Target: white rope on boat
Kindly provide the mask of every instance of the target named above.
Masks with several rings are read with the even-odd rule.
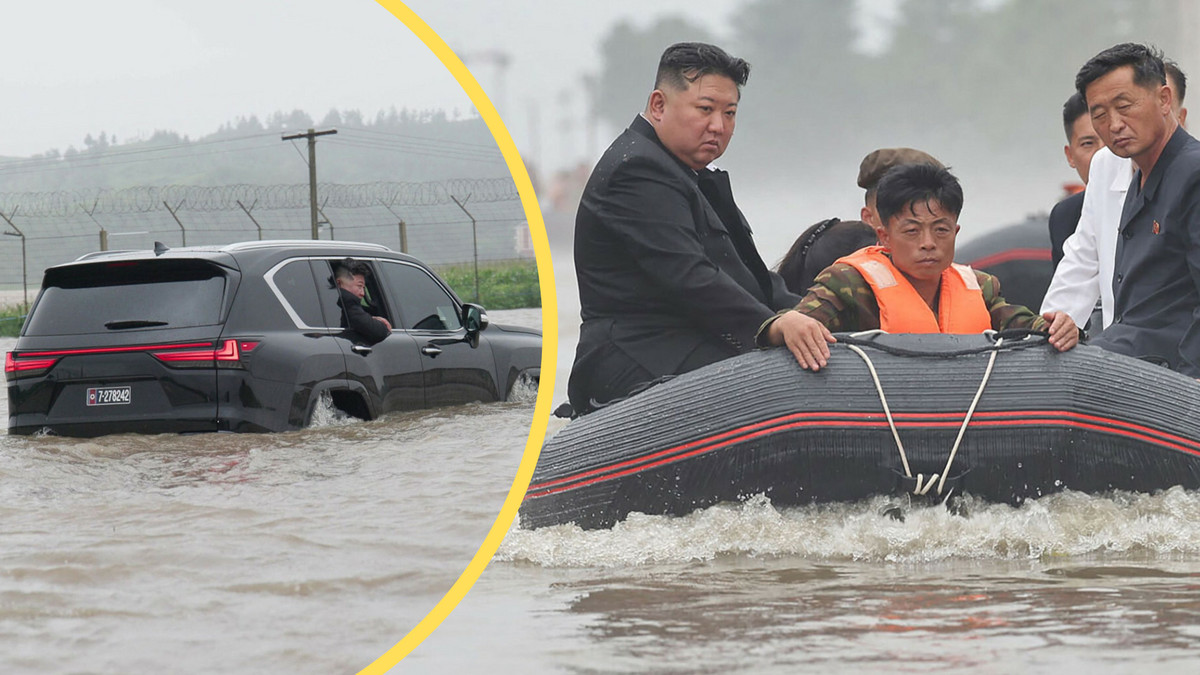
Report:
[[[1004,338],[997,338],[981,382],[964,418],[944,468],[940,474],[934,472],[926,482],[922,473],[916,475],[913,493],[917,495],[926,495],[936,482],[938,495],[942,494],[948,475],[966,429],[988,382]],[[856,353],[864,360],[874,383],[902,462],[906,477],[914,478],[900,437],[877,372],[869,356],[858,345],[848,344],[848,348]],[[883,331],[879,329],[854,333],[851,337],[862,337],[877,334],[887,334]]]
[[[976,408],[992,372],[998,354],[1004,338],[998,338],[992,351],[984,374],[978,389],[963,420],[939,482],[937,493],[941,494],[947,477],[967,426]]]

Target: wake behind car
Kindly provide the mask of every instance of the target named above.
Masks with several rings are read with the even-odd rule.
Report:
[[[379,245],[330,241],[257,241],[224,246],[95,253],[46,270],[41,289],[12,352],[6,354],[10,433],[88,436],[117,433],[280,431],[305,427],[322,396],[355,418],[372,419],[388,412],[471,402],[506,400],[518,382],[539,380],[541,337],[539,331],[490,325],[482,306],[462,302],[442,280],[419,260]],[[393,330],[373,345],[349,329],[334,281],[335,269],[349,257],[367,271],[363,305],[390,322]]]

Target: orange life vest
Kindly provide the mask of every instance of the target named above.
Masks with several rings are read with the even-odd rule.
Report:
[[[838,260],[854,267],[870,285],[879,307],[881,329],[890,333],[950,333],[965,334],[978,333],[991,329],[991,318],[974,272],[968,265],[953,264],[942,272],[939,294],[937,317],[915,288],[884,253],[883,246],[869,246]]]

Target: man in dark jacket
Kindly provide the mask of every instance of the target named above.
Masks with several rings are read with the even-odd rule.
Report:
[[[714,46],[700,43],[680,43],[667,48],[660,61],[655,86],[645,109],[601,157],[586,186],[577,215],[574,253],[583,321],[568,390],[573,410],[583,413],[624,396],[665,375],[679,374],[754,349],[755,330],[779,309],[793,305],[800,299],[786,290],[780,277],[766,268],[753,244],[750,228],[734,202],[728,175],[708,165],[723,154],[733,133],[741,86],[748,78],[749,64]]]
[[[1076,85],[1087,101],[1094,128],[1114,154],[1131,159],[1136,170],[1128,190],[1119,223],[1113,281],[1114,319],[1092,343],[1121,354],[1153,360],[1192,377],[1200,377],[1200,160],[1200,143],[1182,129],[1172,109],[1173,94],[1166,80],[1161,54],[1143,45],[1121,44],[1101,52],[1083,65],[1076,78]]]
[[[335,270],[335,281],[339,294],[338,304],[342,307],[342,325],[355,335],[354,337],[369,345],[376,344],[390,335],[392,328],[390,322],[382,316],[375,316],[362,305],[366,290],[365,279],[368,271],[365,265],[348,258],[339,263]]]

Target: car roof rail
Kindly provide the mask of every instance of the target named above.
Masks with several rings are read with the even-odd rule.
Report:
[[[123,250],[109,250],[97,251],[86,253],[76,258],[75,261],[82,261],[96,258],[100,258],[117,255],[137,252],[136,250],[130,249],[125,249]]]
[[[380,251],[393,251],[385,245],[376,243],[338,240],[318,240],[298,239],[296,240],[270,240],[238,242],[222,246],[221,250],[231,252],[285,246],[296,248],[339,248]]]

